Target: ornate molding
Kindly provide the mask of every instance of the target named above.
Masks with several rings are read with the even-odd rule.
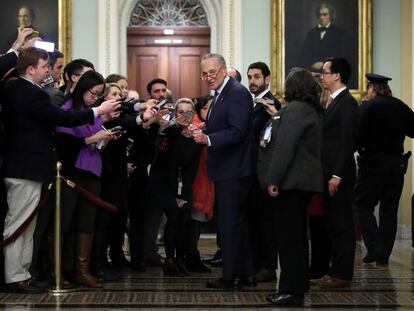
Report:
[[[179,1],[175,0],[138,0],[133,9],[129,23],[129,27],[138,27],[147,26],[152,27],[157,26],[161,27],[170,26],[178,27],[182,26],[203,27],[208,27],[209,25],[206,13],[202,4],[197,0],[183,0]]]

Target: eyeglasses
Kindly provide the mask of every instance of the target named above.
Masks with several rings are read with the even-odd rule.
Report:
[[[220,71],[223,68],[224,64],[216,71],[213,71],[208,73],[207,75],[207,73],[203,73],[200,77],[201,81],[202,79],[203,81],[209,79],[207,78],[211,78],[215,79],[217,75]]]
[[[103,93],[97,93],[90,90],[87,91],[91,94],[91,95],[97,97],[95,98],[99,99],[103,98]]]
[[[325,75],[336,74],[335,72],[326,72],[322,71],[321,75]]]

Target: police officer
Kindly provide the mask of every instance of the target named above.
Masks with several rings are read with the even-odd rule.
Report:
[[[355,191],[355,202],[358,210],[362,235],[368,253],[363,259],[363,263],[371,263],[375,262],[380,265],[387,265],[394,243],[397,227],[397,217],[399,202],[403,186],[404,178],[410,153],[404,154],[403,147],[405,136],[414,137],[414,112],[402,101],[392,96],[391,90],[387,83],[391,78],[375,74],[365,74],[368,81],[368,100],[360,106],[361,117],[358,144],[359,160],[359,175]],[[379,221],[378,225],[374,214],[375,206],[379,203]]]

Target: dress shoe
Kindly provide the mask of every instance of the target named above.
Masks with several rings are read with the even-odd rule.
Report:
[[[178,276],[182,275],[182,274],[178,267],[174,258],[169,258],[167,257],[162,267],[164,276]]]
[[[256,276],[244,276],[242,277],[241,278],[241,282],[242,286],[251,287],[257,287],[257,281],[255,277]]]
[[[322,288],[341,288],[348,287],[351,285],[351,281],[350,280],[346,280],[334,277],[331,276],[331,277],[324,280],[321,280],[318,284],[319,287]]]
[[[362,261],[365,263],[371,263],[375,262],[377,258],[376,254],[368,252],[366,256],[364,257]]]
[[[43,289],[32,284],[30,280],[26,281],[23,281],[19,282],[9,283],[5,285],[5,292],[11,293],[28,294],[39,294],[44,292],[44,289]]]
[[[272,304],[280,306],[303,306],[304,304],[304,297],[302,296],[286,294],[270,294],[266,297],[266,301]]]
[[[222,259],[221,257],[210,261],[210,265],[213,267],[222,267]]]
[[[206,259],[202,261],[205,263],[210,264],[212,260],[213,261],[214,261],[222,258],[221,251],[221,249],[218,249],[215,253],[212,258]]]
[[[276,273],[276,271],[272,269],[269,269],[263,268],[256,272],[255,277],[258,283],[259,282],[272,282],[277,280]]]
[[[226,290],[238,290],[242,288],[242,283],[241,279],[237,278],[232,280],[228,280],[221,278],[215,280],[207,282],[206,285],[207,288],[221,289]]]
[[[323,282],[329,280],[331,277],[328,275],[326,275],[321,278],[317,279],[310,279],[309,281],[311,286],[315,286],[319,285],[320,282]]]

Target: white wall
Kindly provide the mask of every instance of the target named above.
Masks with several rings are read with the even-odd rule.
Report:
[[[98,60],[98,23],[97,2],[103,0],[72,0],[72,59],[83,58],[88,60],[96,65]]]
[[[400,1],[379,0],[375,0],[373,4],[373,71],[376,73],[392,77],[393,80],[389,83],[392,90],[396,97],[400,97],[400,74],[401,70],[400,53]]]
[[[258,61],[263,61],[270,66],[270,54],[271,44],[270,40],[271,26],[271,0],[261,0],[257,1],[247,0],[238,0],[242,2],[242,38],[243,42],[241,43],[242,49],[242,64],[241,68],[236,68],[242,73],[242,83],[247,86],[247,78],[246,74],[248,66],[252,63]]]

